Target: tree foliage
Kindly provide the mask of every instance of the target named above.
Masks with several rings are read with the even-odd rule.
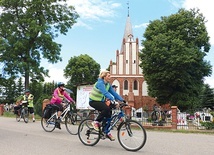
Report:
[[[60,34],[65,35],[68,31],[73,25],[78,17],[78,15],[75,11],[74,7],[66,5],[66,0],[60,1],[62,0],[0,0],[0,7],[1,11],[0,18],[0,63],[4,65],[2,69],[4,74],[12,75],[21,76],[25,77],[25,88],[29,86],[29,79],[42,81],[44,80],[44,76],[48,76],[48,71],[44,67],[40,66],[41,58],[47,59],[48,62],[52,63],[56,63],[62,60],[60,56],[61,45],[55,42],[54,39]]]
[[[202,103],[201,101],[201,107],[205,107],[214,109],[214,89],[210,88],[211,87],[207,84],[205,84],[202,91],[201,99]]]
[[[77,89],[75,89],[78,85],[91,84],[95,83],[97,79],[100,72],[100,64],[99,64],[92,58],[86,54],[85,55],[81,54],[82,55],[78,56],[71,57],[65,69],[64,70],[64,75],[68,80],[68,87],[72,89],[73,91]]]
[[[161,20],[153,20],[148,26],[144,34],[145,40],[142,41],[143,48],[140,54],[141,63],[140,66],[142,67],[144,76],[148,86],[149,95],[157,98],[157,102],[161,104],[170,103],[178,106],[182,109],[185,109],[198,102],[198,98],[201,88],[203,85],[203,77],[211,75],[212,69],[210,63],[204,60],[204,57],[209,50],[210,49],[209,38],[205,25],[205,19],[199,11],[194,9],[189,11],[181,9],[178,12],[167,17],[161,17]]]

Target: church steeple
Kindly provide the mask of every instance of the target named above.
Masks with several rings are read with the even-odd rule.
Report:
[[[130,38],[133,40],[132,26],[129,14],[129,0],[127,3],[128,8],[127,6],[128,13],[126,23],[124,34],[124,37],[122,37],[126,39],[125,40],[129,42],[130,40],[131,42]]]
[[[127,2],[128,8],[128,13],[126,22],[124,34],[122,42],[121,51],[122,52],[123,52],[123,48],[124,42],[133,42],[134,40],[134,38],[132,30],[132,26],[129,13],[129,2]]]
[[[126,24],[123,38],[127,41],[125,42],[128,42],[133,41],[133,37],[132,26],[131,21],[129,16],[128,15],[126,22]]]

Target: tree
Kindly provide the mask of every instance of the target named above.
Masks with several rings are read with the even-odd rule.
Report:
[[[100,72],[100,64],[99,64],[92,58],[86,54],[84,55],[81,54],[80,56],[76,57],[77,56],[71,57],[71,58],[68,63],[68,64],[64,70],[64,75],[67,79],[68,77],[68,86],[69,84],[71,88],[74,92],[75,88],[79,85],[86,84],[94,84],[96,81]]]
[[[212,69],[210,63],[204,60],[204,56],[209,52],[210,47],[208,34],[205,25],[205,19],[199,11],[194,9],[189,11],[181,9],[178,12],[167,17],[161,17],[161,20],[157,20],[150,22],[144,34],[145,40],[142,41],[143,48],[140,54],[141,63],[140,65],[143,70],[144,77],[147,82],[148,86],[149,95],[157,98],[157,102],[161,104],[169,103],[179,106],[180,109],[185,109],[198,102],[198,98],[201,88],[203,85],[203,77],[211,75]]]
[[[202,101],[201,106],[203,107],[212,108],[213,110],[214,106],[214,89],[210,88],[211,87],[207,84],[205,84],[203,88],[202,95]]]
[[[66,1],[68,0],[63,0],[63,2],[60,0],[18,0],[0,0],[0,9],[3,11],[0,15],[0,63],[4,63],[3,69],[6,74],[10,75],[23,76],[25,79],[25,88],[29,88],[29,84],[30,76],[32,80],[44,81],[44,76],[48,76],[48,72],[45,68],[40,66],[41,58],[47,59],[49,63],[56,63],[62,60],[60,56],[61,45],[55,42],[54,39],[60,34],[65,35],[75,22],[79,15],[75,11],[74,7],[70,6],[67,6]]]

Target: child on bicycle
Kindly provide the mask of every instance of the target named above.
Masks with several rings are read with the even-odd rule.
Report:
[[[122,102],[126,102],[125,101],[119,94],[118,95],[112,87],[109,82],[111,77],[109,71],[102,71],[99,76],[98,80],[94,85],[89,97],[89,105],[100,112],[98,116],[94,122],[92,122],[94,129],[98,131],[99,129],[100,122],[103,121],[104,117],[109,118],[111,117],[111,110],[110,105],[107,105],[108,102],[106,102],[107,100],[113,102],[111,103],[115,103],[115,100],[118,100]],[[111,133],[107,133],[107,137],[112,141],[116,140],[115,139],[112,135]]]
[[[63,110],[63,105],[62,103],[63,99],[66,99],[70,101],[71,102],[75,103],[75,102],[66,92],[64,86],[66,85],[62,82],[60,82],[56,85],[59,86],[54,90],[52,98],[50,102],[50,104],[53,104],[57,111],[58,118],[56,123],[56,127],[60,129],[61,129],[60,124],[61,120],[60,119],[61,114]]]

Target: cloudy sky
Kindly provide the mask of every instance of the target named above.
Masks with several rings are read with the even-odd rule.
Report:
[[[115,61],[116,54],[116,50],[120,50],[125,27],[126,20],[128,12],[128,6],[127,4],[128,0],[67,0],[68,5],[73,5],[80,16],[77,23],[73,27],[66,36],[59,36],[56,41],[63,45],[61,54],[63,61],[54,65],[48,64],[45,60],[41,64],[50,70],[50,78],[46,78],[46,81],[68,81],[63,76],[63,70],[66,66],[70,58],[74,56],[78,56],[81,54],[87,54],[100,64],[103,69],[108,67],[110,60]],[[214,10],[212,7],[212,0],[129,0],[129,10],[133,31],[134,37],[142,41],[145,28],[149,22],[161,18],[161,16],[168,16],[177,12],[179,8],[183,8],[187,9],[194,8],[199,8],[201,13],[205,16],[207,22],[206,24],[212,46],[210,51],[206,57],[206,60],[211,62],[212,66],[214,66],[214,18],[211,16],[214,14]],[[211,77],[205,78],[205,82],[214,88],[214,69]]]

